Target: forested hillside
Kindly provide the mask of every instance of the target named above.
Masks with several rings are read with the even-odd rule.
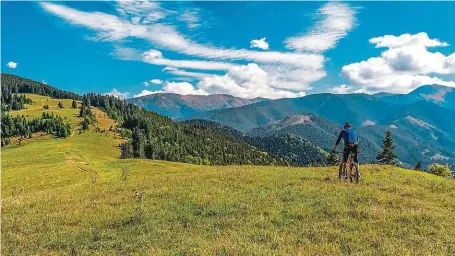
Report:
[[[2,100],[3,100],[3,94],[20,93],[30,93],[39,95],[48,96],[59,99],[74,99],[79,100],[83,97],[75,93],[61,90],[43,83],[42,83],[10,74],[2,73],[1,76]]]
[[[197,125],[202,129],[207,126],[216,128],[235,138],[239,139],[264,151],[277,156],[283,160],[289,165],[296,166],[322,166],[326,165],[327,153],[310,141],[298,136],[291,134],[266,135],[264,136],[259,135],[255,136],[247,135],[227,126],[223,126],[215,122],[206,120],[196,119],[182,122],[185,124]]]
[[[179,124],[164,116],[145,110],[125,101],[112,96],[107,96],[96,94],[89,94],[82,96],[73,93],[60,90],[42,83],[7,74],[2,74],[2,89],[9,94],[9,99],[16,99],[17,93],[31,93],[58,98],[65,98],[82,100],[80,119],[80,124],[83,130],[96,121],[86,116],[91,106],[100,108],[112,118],[118,122],[119,126],[110,128],[121,133],[128,141],[121,145],[121,151],[118,155],[124,158],[144,158],[166,160],[209,165],[246,164],[266,165],[277,164],[287,164],[283,160],[224,133],[213,127],[203,127],[186,124]],[[13,136],[30,137],[33,132],[40,131],[52,133],[60,137],[68,136],[68,125],[57,115],[44,115],[40,119],[27,120],[22,116],[12,118],[6,110],[13,105],[5,100],[5,106],[2,110],[2,114],[8,122],[8,126],[2,126],[2,145],[9,144],[9,138]],[[29,101],[25,99],[21,107],[25,107]],[[47,112],[45,104],[42,111]]]
[[[280,121],[274,122],[268,125],[259,127],[251,130],[248,134],[256,136],[282,136],[286,134],[291,134],[305,139],[315,145],[317,145],[327,152],[331,151],[342,128],[343,127],[326,119],[313,114],[301,114],[288,117]],[[360,134],[360,150],[361,161],[365,163],[370,163],[374,162],[380,148],[380,146],[374,143],[361,133]]]

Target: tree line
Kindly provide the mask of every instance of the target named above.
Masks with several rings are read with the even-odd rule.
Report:
[[[27,120],[23,115],[19,116],[13,117],[7,112],[2,112],[1,139],[1,146],[3,147],[10,144],[10,137],[32,138],[32,133],[39,132],[43,132],[54,135],[56,137],[68,137],[71,133],[71,127],[64,119],[59,116],[52,113],[43,112],[41,117],[38,117],[31,120]]]
[[[49,96],[53,98],[62,99],[72,99],[81,100],[81,96],[75,93],[61,90],[43,83],[37,82],[32,80],[9,74],[3,73],[1,75],[1,82],[2,94],[7,93],[9,94],[28,93],[36,94],[44,96]],[[3,102],[3,96],[2,99]]]
[[[293,134],[285,134],[266,136],[247,135],[232,128],[227,126],[225,126],[213,121],[200,119],[194,119],[192,120],[187,120],[181,123],[186,124],[195,125],[201,127],[212,127],[230,136],[238,139],[259,149],[277,157],[282,162],[290,166],[326,166],[326,157],[324,151],[309,141]]]
[[[141,158],[165,160],[210,165],[251,164],[260,165],[285,164],[273,155],[256,148],[243,141],[232,137],[220,131],[214,127],[204,126],[193,124],[176,123],[170,118],[145,110],[125,101],[112,96],[89,93],[82,97],[82,104],[87,107],[92,106],[98,107],[108,114],[109,117],[117,121],[122,129],[126,129],[131,131],[131,138],[125,143],[121,145],[121,158]]]

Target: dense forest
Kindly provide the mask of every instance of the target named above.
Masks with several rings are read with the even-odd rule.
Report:
[[[82,98],[81,96],[75,93],[64,91],[48,85],[43,83],[38,82],[28,79],[9,74],[2,73],[1,76],[2,102],[3,105],[3,94],[31,93],[45,96],[49,96],[53,98],[62,99],[72,99],[81,100]]]
[[[1,112],[11,111],[23,109],[25,108],[25,104],[30,104],[32,103],[31,99],[27,98],[25,95],[21,94],[14,94],[8,91],[3,91],[2,89],[1,98]]]
[[[290,134],[286,134],[266,136],[250,136],[242,133],[230,127],[221,125],[218,123],[213,121],[200,119],[194,119],[181,122],[184,124],[201,127],[212,127],[229,135],[235,138],[237,138],[270,154],[277,156],[289,165],[296,166],[321,166],[326,164],[326,153],[321,149],[309,141],[301,138],[301,137]]]
[[[2,114],[7,125],[2,126],[2,146],[9,143],[9,138],[13,136],[29,137],[34,132],[41,131],[53,134],[58,137],[66,137],[70,132],[69,126],[60,117],[44,113],[42,117],[29,121],[22,116],[12,117],[6,111],[20,109],[31,102],[20,93],[32,93],[55,98],[68,98],[82,101],[79,117],[83,119],[82,124],[82,129],[88,129],[89,124],[94,124],[96,120],[90,109],[92,106],[100,108],[121,125],[112,128],[120,132],[128,141],[121,145],[120,157],[125,158],[141,158],[165,160],[210,165],[248,164],[263,165],[323,165],[325,161],[325,153],[308,141],[291,135],[270,136],[265,138],[247,136],[235,130],[212,123],[197,121],[191,121],[179,123],[159,114],[145,110],[123,100],[112,96],[89,93],[83,96],[60,90],[45,84],[7,74],[2,74],[2,89],[7,95],[2,102]]]
[[[51,134],[57,137],[68,137],[71,132],[71,126],[67,123],[59,116],[55,115],[52,113],[43,112],[41,117],[35,118],[31,120],[27,120],[23,115],[21,116],[12,117],[9,113],[3,111],[2,116],[1,135],[1,147],[8,145],[11,137],[32,138],[32,133],[39,132],[44,132],[48,134]]]
[[[94,106],[99,108],[106,112],[109,116],[121,124],[121,128],[130,130],[131,138],[125,144],[121,145],[121,157],[126,158],[143,158],[176,161],[209,165],[250,164],[261,165],[280,164],[284,164],[284,162],[271,155],[252,146],[245,142],[232,137],[224,133],[213,127],[202,127],[197,125],[176,123],[171,119],[153,112],[147,111],[125,101],[112,96],[93,94],[87,94],[82,97],[83,106],[89,107]]]

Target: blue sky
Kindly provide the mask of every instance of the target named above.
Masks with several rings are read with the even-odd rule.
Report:
[[[49,83],[54,86],[82,94],[88,92],[111,93],[125,98],[160,92],[187,94],[209,94],[224,93],[247,98],[262,97],[271,98],[294,97],[323,92],[342,93],[360,92],[371,93],[382,91],[405,93],[425,84],[435,83],[455,87],[455,34],[453,30],[455,23],[455,2],[187,2],[149,2],[145,1],[99,2],[2,2],[2,60],[2,71]]]

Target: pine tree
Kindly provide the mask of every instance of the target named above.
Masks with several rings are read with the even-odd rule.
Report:
[[[419,159],[419,161],[416,165],[414,169],[418,171],[422,170],[421,169],[421,162]]]
[[[327,159],[326,164],[329,166],[335,166],[339,164],[339,160],[337,155],[335,151],[331,151]]]
[[[85,117],[82,123],[82,129],[84,130],[88,130],[89,128],[90,120],[86,117]]]
[[[381,152],[379,154],[376,159],[378,160],[380,164],[386,164],[395,165],[397,164],[396,160],[397,156],[394,151],[395,147],[393,141],[392,134],[389,130],[385,132],[385,137],[383,140],[383,144]]]
[[[75,99],[73,99],[72,104],[72,108],[75,109],[77,108],[77,104]]]

